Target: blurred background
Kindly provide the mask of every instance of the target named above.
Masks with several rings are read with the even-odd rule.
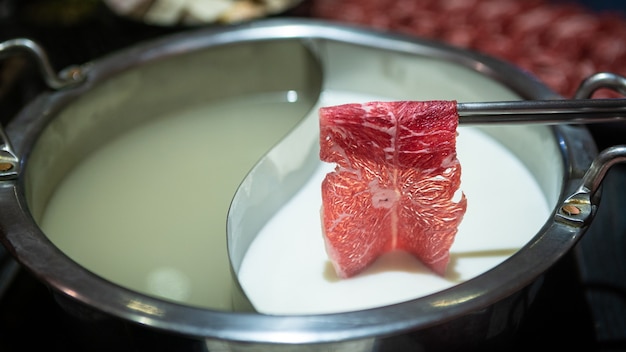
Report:
[[[607,71],[626,75],[626,2],[621,0],[548,1],[543,0],[209,0],[0,0],[0,41],[20,37],[35,39],[46,48],[53,66],[58,70],[73,64],[81,64],[142,41],[174,33],[194,30],[199,27],[226,26],[267,17],[306,17],[346,23],[436,40],[492,55],[515,64],[533,74],[564,97],[571,97],[582,79],[594,72]],[[519,334],[510,343],[509,351],[523,351],[552,342],[564,349],[577,348],[588,351],[626,351],[626,220],[621,211],[626,205],[626,170],[620,166],[613,168],[604,184],[604,200],[594,224],[577,249],[546,275],[546,283]],[[71,351],[85,350],[85,346],[97,341],[104,351],[110,342],[123,337],[124,331],[115,331],[116,337],[93,341],[93,336],[82,337],[80,324],[63,315],[40,284],[26,273],[5,268],[15,268],[12,260],[0,248],[0,351],[60,350]],[[45,88],[31,62],[21,56],[0,60],[0,123],[5,123]],[[626,142],[626,128],[619,124],[590,126],[599,148]],[[617,97],[616,93],[599,91],[597,97]],[[36,339],[17,338],[23,333],[36,334]]]

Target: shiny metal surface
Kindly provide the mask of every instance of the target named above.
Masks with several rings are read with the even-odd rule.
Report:
[[[473,340],[493,338],[511,327],[501,321],[514,322],[522,318],[524,305],[532,300],[542,274],[570,249],[585,231],[587,226],[574,227],[548,219],[542,229],[527,246],[500,266],[472,280],[436,294],[399,304],[369,310],[334,314],[302,316],[275,316],[252,313],[217,311],[182,305],[139,294],[98,277],[75,263],[52,244],[37,225],[47,199],[65,173],[89,152],[122,130],[164,109],[162,103],[169,109],[179,108],[183,103],[203,98],[195,93],[198,87],[215,90],[211,94],[239,90],[257,81],[243,74],[234,82],[228,80],[229,71],[219,81],[227,86],[206,85],[206,77],[198,77],[198,70],[204,66],[202,59],[216,52],[229,57],[246,57],[247,46],[287,45],[287,52],[275,51],[278,58],[298,53],[303,56],[300,68],[334,65],[332,50],[383,52],[393,56],[432,58],[461,67],[498,82],[525,99],[557,99],[561,98],[530,76],[501,61],[441,44],[315,21],[293,20],[277,20],[184,33],[143,44],[90,63],[86,84],[42,95],[26,107],[5,130],[24,166],[17,179],[0,182],[0,239],[18,261],[61,296],[85,309],[154,329],[207,341],[207,348],[214,350],[333,350],[374,349],[381,341],[395,336],[410,335],[416,346],[432,344],[463,344]],[[578,187],[596,152],[592,139],[583,127],[560,126],[527,126],[523,132],[533,140],[514,140],[519,130],[485,127],[485,131],[506,144],[534,174],[555,207]],[[181,67],[193,67],[175,79],[177,89],[164,95],[145,74],[172,73]],[[123,112],[114,125],[97,112]],[[304,76],[305,89],[315,88],[315,77]],[[128,96],[119,96],[121,88],[135,87]],[[313,53],[316,62],[306,59],[306,52]],[[342,81],[337,78],[333,85],[341,88]],[[135,116],[132,122],[123,120],[129,116]]]
[[[626,95],[626,78],[609,72],[600,72],[589,77],[580,83],[573,98],[576,99],[583,99],[590,98],[594,92],[601,88],[607,88],[615,90],[619,92],[623,95]]]
[[[6,135],[1,125],[0,126],[0,180],[14,178],[18,176],[19,172],[19,159],[13,150],[13,148],[10,141]]]
[[[0,57],[5,57],[14,53],[20,52],[29,54],[35,61],[46,84],[53,89],[62,89],[79,83],[84,80],[84,73],[82,68],[78,66],[69,67],[58,74],[54,70],[51,65],[45,50],[37,43],[27,38],[17,38],[0,43]]]
[[[596,210],[597,203],[594,199],[602,183],[606,174],[611,167],[617,164],[626,162],[626,145],[617,145],[604,150],[596,157],[588,170],[585,174],[578,189],[564,201],[562,206],[556,215],[558,220],[574,226],[582,226],[591,221],[592,215]]]
[[[535,123],[542,124],[577,123],[585,124],[623,121],[626,116],[626,99],[589,99],[596,90],[603,88],[614,90],[622,94],[626,93],[626,77],[607,72],[592,74],[583,81],[572,99],[511,101],[492,102],[458,103],[457,107],[461,124],[518,123],[522,124]]]
[[[29,54],[37,64],[43,79],[48,86],[53,89],[61,89],[75,85],[83,81],[85,77],[82,68],[78,67],[71,67],[58,74],[54,72],[45,51],[41,46],[29,39],[25,38],[20,38],[5,41],[0,43],[0,59],[13,55],[24,53]],[[7,137],[1,125],[0,127],[0,179],[6,179],[15,178],[19,174],[20,160],[13,150],[11,142]]]
[[[459,123],[466,125],[495,124],[558,124],[562,123],[575,124],[583,124],[624,121],[626,117],[626,99],[565,99],[561,100],[532,100],[503,102],[458,103]]]

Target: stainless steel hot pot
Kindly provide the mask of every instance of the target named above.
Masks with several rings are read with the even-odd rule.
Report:
[[[409,99],[415,73],[457,79],[467,74],[522,99],[557,99],[561,98],[530,75],[494,58],[436,43],[314,21],[283,19],[179,34],[140,45],[62,72],[57,78],[51,70],[41,49],[27,41],[13,41],[2,44],[4,52],[26,51],[34,55],[52,89],[31,102],[7,125],[0,138],[0,240],[20,264],[49,286],[59,302],[70,311],[85,316],[122,321],[136,327],[196,341],[209,351],[304,350],[381,350],[392,348],[452,348],[502,337],[515,330],[541,283],[542,274],[574,246],[592,220],[599,197],[596,191],[607,168],[624,159],[625,151],[617,146],[598,156],[592,139],[584,127],[565,125],[548,126],[484,127],[485,131],[513,151],[534,175],[555,210],[542,228],[524,248],[499,266],[471,280],[432,295],[390,306],[338,314],[281,316],[204,309],[163,300],[130,290],[95,275],[58,250],[37,224],[53,191],[63,177],[92,151],[121,132],[157,115],[213,99],[253,92],[294,89],[310,99],[301,114],[312,107],[319,92],[326,87],[357,89],[374,94],[380,86],[392,87]],[[235,273],[255,230],[262,224],[251,224],[244,239],[230,239],[237,243],[229,252]],[[597,75],[581,87],[580,96],[588,95],[599,86],[610,86],[616,83],[612,75]],[[345,76],[355,65],[362,75],[380,74],[380,84],[372,87]],[[169,160],[166,171],[176,178],[176,160]],[[437,68],[420,69],[423,62],[437,63]],[[568,205],[581,211],[564,213],[562,207]],[[370,67],[377,67],[378,73],[367,72]],[[289,197],[284,191],[276,197]]]

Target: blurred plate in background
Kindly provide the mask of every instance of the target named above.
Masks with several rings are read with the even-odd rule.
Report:
[[[121,16],[152,25],[167,26],[175,25],[194,26],[208,24],[224,24],[241,22],[283,13],[299,4],[302,0],[104,0],[105,4],[113,11]]]

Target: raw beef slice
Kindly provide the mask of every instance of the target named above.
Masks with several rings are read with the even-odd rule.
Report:
[[[343,278],[354,276],[376,260],[380,255],[393,250],[403,250],[411,253],[438,274],[444,275],[449,259],[449,251],[466,208],[466,196],[454,197],[460,185],[461,167],[456,155],[456,140],[458,117],[455,101],[438,101],[420,102],[405,101],[401,102],[373,102],[320,108],[320,160],[336,164],[335,170],[327,174],[322,183],[322,209],[321,213],[326,249],[338,275]]]

